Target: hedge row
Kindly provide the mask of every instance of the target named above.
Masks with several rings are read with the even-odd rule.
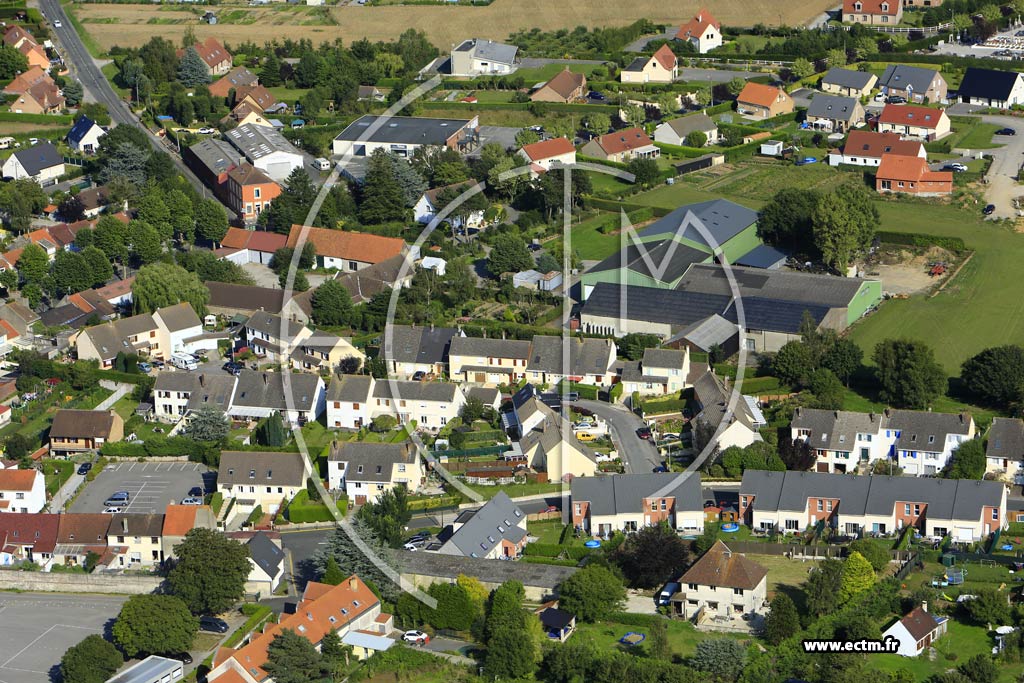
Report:
[[[140,373],[127,373],[114,370],[105,369],[96,371],[98,379],[102,380],[104,379],[117,382],[135,384],[139,384],[150,376]]]
[[[580,398],[588,400],[598,400],[599,390],[597,386],[582,384],[570,381],[567,388],[563,389],[567,392],[574,392],[578,393]],[[559,392],[561,393],[563,387],[559,387]]]
[[[670,156],[676,157],[693,158],[698,158],[714,151],[706,148],[696,148],[684,146],[671,145],[666,143],[654,142],[654,145],[660,149],[664,153]]]
[[[54,114],[50,115],[44,114],[21,114],[10,112],[0,112],[0,121],[39,124],[60,124],[71,125],[73,122],[73,115],[64,115]]]
[[[935,246],[952,251],[959,252],[966,250],[966,246],[962,238],[919,233],[909,233],[889,231],[878,231],[876,235],[880,241],[886,243],[922,247],[930,247]]]
[[[563,560],[545,557],[531,556],[527,555],[522,558],[522,562],[533,564],[542,564],[569,567],[575,567],[578,565],[578,561],[568,560]]]
[[[762,141],[758,140],[747,144],[730,148],[724,151],[725,162],[731,162],[746,158],[753,156],[760,147]]]
[[[461,495],[449,495],[445,496],[408,500],[407,505],[408,510],[423,510],[444,508],[456,506],[462,501]]]
[[[454,107],[464,107],[470,111],[528,111],[531,105],[538,105],[547,111],[556,112],[565,112],[588,113],[603,112],[613,116],[618,113],[618,107],[613,105],[569,104],[541,102],[519,103],[484,103],[438,102],[424,102],[417,105],[425,109],[450,109]]]
[[[181,436],[164,437],[160,436],[154,436],[147,439],[142,443],[132,443],[124,441],[105,443],[100,450],[101,454],[108,457],[170,457],[187,455],[190,460],[200,462],[211,462],[211,458],[219,458],[219,449],[217,444],[200,442]]]

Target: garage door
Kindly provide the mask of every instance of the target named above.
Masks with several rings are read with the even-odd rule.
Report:
[[[272,163],[267,165],[267,174],[272,178],[276,180],[283,180],[288,176],[292,169],[292,165],[288,162],[279,162],[277,163]]]
[[[959,541],[963,541],[970,542],[973,538],[973,530],[970,528],[960,527],[956,527],[954,535],[955,540]]]
[[[677,528],[682,529],[698,529],[698,523],[696,519],[683,519],[678,521]]]

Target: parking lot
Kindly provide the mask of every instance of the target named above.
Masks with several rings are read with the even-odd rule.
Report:
[[[5,593],[0,596],[0,682],[5,683],[45,683],[59,678],[56,674],[62,656],[67,649],[92,633],[103,634],[116,617],[126,596],[72,595],[28,593]]]
[[[71,512],[103,512],[107,498],[116,491],[128,491],[130,495],[129,504],[122,509],[126,513],[160,513],[172,502],[180,502],[193,486],[203,486],[206,491],[213,491],[215,484],[215,473],[209,471],[205,466],[190,462],[178,462],[164,463],[148,462],[142,463],[133,461],[110,464],[82,492],[71,507]]]

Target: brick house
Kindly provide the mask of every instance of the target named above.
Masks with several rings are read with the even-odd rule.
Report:
[[[256,220],[261,212],[269,205],[271,201],[281,194],[281,186],[260,170],[246,162],[228,172],[227,177],[227,187],[230,207],[248,223]]]
[[[897,192],[925,196],[939,196],[951,194],[953,184],[953,173],[946,171],[931,171],[925,158],[884,154],[875,177],[876,190],[880,193]]]
[[[754,82],[748,82],[737,97],[737,111],[757,118],[767,119],[776,116],[793,112],[795,105],[793,100],[783,89]]]

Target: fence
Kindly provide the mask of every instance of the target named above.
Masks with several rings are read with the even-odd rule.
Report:
[[[885,26],[876,26],[872,25],[866,27],[879,32],[893,34],[906,34],[919,33],[926,36],[934,35],[951,30],[953,26],[952,22],[945,22],[937,25],[924,27],[907,27]],[[829,24],[827,26],[828,30],[839,30],[850,31],[853,25],[837,25]]]

